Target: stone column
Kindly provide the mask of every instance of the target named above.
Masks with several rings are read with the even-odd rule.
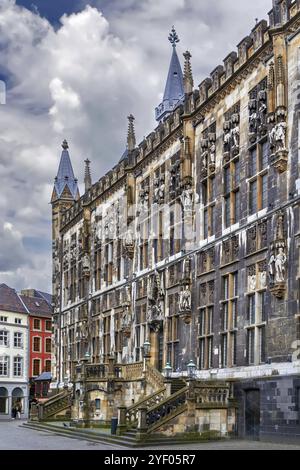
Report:
[[[118,407],[118,421],[117,434],[119,435],[126,431],[126,416],[127,408],[124,406],[120,406],[122,407]]]
[[[147,408],[145,407],[140,407],[138,410],[138,421],[137,434],[137,438],[141,440],[142,439],[145,437],[147,430],[147,424],[146,420],[147,416]]]

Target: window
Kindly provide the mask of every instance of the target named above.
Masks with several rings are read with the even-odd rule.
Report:
[[[250,150],[249,157],[249,215],[253,214],[267,207],[268,205],[268,161],[269,145],[267,141],[263,143],[258,143],[254,149]]]
[[[8,317],[6,316],[0,316],[0,322],[7,322],[8,321]]]
[[[198,323],[199,327],[198,331],[199,347],[199,359],[198,361],[199,369],[209,369],[213,367],[213,338],[214,334],[213,330],[214,314],[214,281],[210,281],[209,283],[201,284],[199,291],[199,305],[200,303],[199,312]]]
[[[0,346],[7,346],[5,347],[9,346],[9,340],[8,331],[2,330],[0,330]]]
[[[144,304],[137,305],[136,310],[136,334],[135,355],[135,359],[137,363],[143,359],[142,348],[144,343],[146,339],[146,310],[147,306],[145,302]]]
[[[9,370],[9,357],[7,356],[0,356],[0,376],[8,376]]]
[[[169,316],[167,319],[167,360],[173,368],[174,371],[177,371],[179,364],[179,325],[178,304],[179,298],[177,293],[168,295]]]
[[[222,285],[223,299],[221,307],[221,348],[221,368],[236,366],[237,348],[237,332],[238,306],[238,272],[233,273],[222,277]]]
[[[51,360],[46,360],[45,363],[45,372],[51,372]]]
[[[45,343],[45,352],[47,353],[51,353],[51,338],[46,338]]]
[[[39,319],[34,319],[34,323],[33,328],[35,330],[40,330],[41,328],[41,323]]]
[[[20,377],[22,376],[23,364],[23,358],[21,357],[14,357],[14,365],[13,363],[14,371],[14,376],[16,377]]]
[[[265,260],[247,267],[247,298],[246,333],[247,337],[246,350],[247,365],[258,365],[266,362],[265,337],[266,307],[267,300],[266,297],[266,289],[267,265]]]
[[[38,359],[34,359],[33,362],[33,376],[39,376],[40,374],[40,360]]]
[[[34,337],[33,340],[33,351],[36,352],[41,352],[41,339],[38,337]]]
[[[240,187],[239,189],[240,181],[240,164],[238,158],[235,158],[225,165],[223,170],[224,176],[224,223],[225,229],[232,225],[239,222],[240,218]]]
[[[97,398],[95,400],[95,408],[96,410],[100,410],[101,408],[101,399]]]
[[[51,320],[46,320],[46,324],[45,327],[46,331],[51,331],[52,329],[52,324]]]
[[[21,324],[22,322],[23,321],[19,318],[15,318],[15,324]]]
[[[14,334],[14,347],[17,348],[21,348],[23,347],[22,336],[23,336],[22,333],[16,332]]]

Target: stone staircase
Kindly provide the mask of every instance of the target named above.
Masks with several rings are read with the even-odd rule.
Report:
[[[55,417],[59,414],[65,411],[64,416],[67,419],[71,417],[72,396],[72,392],[68,390],[65,390],[61,392],[52,396],[44,402],[37,405],[37,413],[32,413],[33,417],[37,414],[39,421],[46,421]]]

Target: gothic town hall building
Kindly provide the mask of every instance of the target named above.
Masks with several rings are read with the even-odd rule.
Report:
[[[85,193],[80,196],[70,157],[68,144],[65,140],[52,196],[54,325],[53,386],[64,390],[58,396],[63,397],[75,422],[106,424],[117,415],[119,433],[135,432],[137,437],[146,439],[150,434],[179,435],[190,431],[205,436],[209,433],[223,436],[232,435],[279,439],[286,437],[300,439],[300,312],[299,308],[300,264],[300,224],[299,215],[300,193],[299,117],[300,107],[300,0],[274,0],[268,21],[258,21],[251,32],[198,87],[194,86],[190,51],[185,52],[183,71],[177,52],[178,35],[173,27],[169,37],[172,54],[163,100],[155,110],[157,126],[140,144],[136,143],[133,115],[129,115],[127,146],[117,165],[95,183],[91,182],[90,161],[85,162]],[[50,415],[51,401],[43,413]]]

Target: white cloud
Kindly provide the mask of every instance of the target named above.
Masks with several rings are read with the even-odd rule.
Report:
[[[78,13],[62,17],[60,27],[56,30],[44,19],[37,14],[16,6],[14,0],[2,0],[0,7],[0,31],[1,64],[9,72],[9,86],[6,106],[0,106],[0,176],[1,180],[0,219],[11,223],[14,235],[11,239],[18,248],[15,252],[0,245],[1,271],[11,272],[0,277],[4,282],[6,275],[12,286],[45,288],[51,283],[50,252],[36,253],[33,245],[26,249],[30,262],[25,263],[22,238],[37,237],[50,240],[51,209],[49,205],[53,179],[59,163],[61,140],[66,137],[69,141],[71,156],[77,178],[83,180],[83,160],[88,156],[92,161],[93,177],[97,179],[119,159],[124,150],[127,126],[126,117],[129,113],[135,113],[138,139],[150,132],[154,125],[154,108],[158,104],[164,88],[171,51],[167,38],[170,28],[175,25],[181,40],[177,50],[180,54],[187,49],[191,49],[195,84],[199,83],[235,46],[252,28],[256,18],[266,14],[271,4],[271,0],[256,2],[225,0],[204,0],[200,2],[193,0],[117,0],[110,2],[99,0],[98,9],[88,6]],[[2,235],[9,229],[2,226]],[[103,5],[105,16],[99,11]]]

